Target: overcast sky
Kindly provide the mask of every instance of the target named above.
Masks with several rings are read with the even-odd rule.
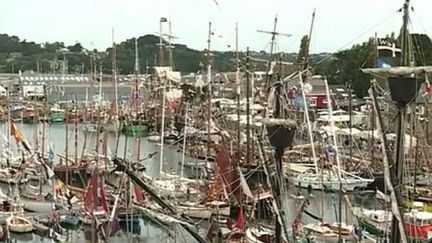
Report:
[[[256,32],[257,29],[272,30],[275,15],[279,16],[277,31],[292,34],[290,38],[278,37],[278,50],[294,52],[298,51],[301,37],[309,32],[312,12],[316,7],[316,16],[311,46],[311,52],[331,52],[365,40],[376,32],[382,35],[393,31],[398,32],[401,25],[402,15],[396,12],[403,5],[403,0],[231,0],[217,0],[218,5],[212,0],[43,0],[0,0],[0,33],[5,33],[38,42],[53,41],[62,41],[69,45],[79,41],[87,48],[105,49],[111,42],[111,28],[115,27],[115,41],[119,42],[129,38],[159,32],[159,19],[164,16],[172,21],[172,35],[179,37],[175,42],[185,44],[194,49],[204,49],[207,44],[208,22],[211,21],[214,34],[211,49],[228,50],[227,44],[234,46],[235,38],[235,23],[238,22],[240,49],[244,50],[248,46],[254,50],[262,50],[268,47],[270,36]],[[414,10],[411,17],[414,32],[432,34],[432,0],[411,0]],[[164,25],[164,31],[168,31],[168,25]]]

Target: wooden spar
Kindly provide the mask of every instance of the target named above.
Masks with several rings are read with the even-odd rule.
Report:
[[[47,109],[48,105],[47,98],[46,85],[44,85],[44,106],[43,110],[42,127],[43,127],[42,134],[42,145],[41,150],[42,158],[44,157],[45,151],[45,144],[46,126],[46,122],[48,122],[48,117],[50,117],[46,114],[50,111]]]
[[[75,109],[74,113],[75,119],[75,127],[74,132],[75,138],[74,142],[75,156],[75,164],[77,164],[78,162],[78,114],[77,99],[75,94],[75,104],[74,109]],[[80,162],[78,163],[80,164]]]
[[[181,167],[180,178],[183,178],[184,172],[184,167],[185,157],[187,136],[188,126],[188,118],[189,104],[189,100],[188,102],[187,100],[185,110],[186,108],[185,115],[185,124],[183,136],[183,145],[182,154]]]
[[[66,116],[65,133],[65,163],[66,167],[67,169],[68,168],[69,158],[68,144],[69,144],[68,132],[69,120],[69,112],[67,102],[66,104]],[[69,183],[69,171],[66,169],[65,174],[65,184],[68,185]]]
[[[164,149],[165,123],[165,114],[166,96],[166,84],[168,81],[169,80],[165,80],[163,85],[162,94],[162,118],[161,125],[160,144],[161,142],[160,149],[159,171],[159,176],[160,178],[163,171],[164,153]]]
[[[246,120],[247,118],[246,125],[246,136],[247,134],[246,143],[247,144],[246,151],[246,163],[249,167],[250,163],[250,114],[250,88],[250,72],[249,67],[250,69],[249,59],[249,55],[250,55],[249,51],[249,47],[247,47],[246,56],[246,71],[245,69],[246,77]]]
[[[314,24],[315,14],[315,8],[312,15],[312,19],[307,43],[307,49],[306,47],[307,52],[305,56],[304,64],[303,69],[303,74],[299,74],[299,78],[303,100],[305,101],[307,100],[306,95],[304,89],[304,81],[307,82],[308,72],[307,74],[309,67],[309,54],[310,42],[312,34]],[[312,127],[310,121],[309,112],[307,102],[303,102],[304,104],[304,108],[305,116],[308,128],[309,135],[313,158],[315,170],[318,174],[318,167],[317,160],[314,143],[313,140]]]
[[[310,142],[312,153],[314,165],[316,173],[318,173],[318,165],[316,153],[315,149],[315,145],[313,139],[312,128],[310,120],[308,107],[307,102],[302,102],[304,103],[304,111],[308,129],[309,134]],[[303,98],[304,101],[306,101],[306,95],[304,90],[303,75],[299,75],[299,78],[301,90]]]
[[[112,160],[117,167],[116,170],[125,172],[130,178],[134,182],[138,185],[145,191],[147,192],[152,199],[162,207],[168,210],[172,215],[174,217],[178,218],[176,210],[172,206],[168,204],[163,200],[148,186],[146,182],[137,176],[132,170],[127,167],[126,161],[120,159],[116,157]],[[201,237],[195,230],[184,224],[180,225],[193,236],[198,242],[203,243],[207,243],[208,241]],[[181,220],[188,222],[191,222],[191,220],[183,215],[180,215]]]
[[[238,48],[238,25],[236,22],[236,30],[235,28],[236,36],[236,81],[237,89],[236,93],[237,99],[237,148],[236,159],[234,163],[233,164],[233,168],[236,168],[241,158],[241,125],[240,121],[241,109],[240,104],[241,94],[241,90],[240,69],[239,59]]]
[[[370,97],[372,97],[373,105],[374,112],[376,113],[377,125],[377,130],[383,142],[383,146],[381,146],[381,151],[383,155],[384,173],[384,180],[387,191],[390,193],[391,204],[391,208],[393,215],[397,222],[396,227],[400,233],[400,238],[401,242],[407,242],[407,240],[404,229],[404,225],[402,219],[401,214],[399,210],[395,191],[390,178],[390,167],[388,159],[387,146],[388,142],[386,137],[382,130],[383,124],[381,117],[381,112],[379,104],[377,100],[375,86],[375,80],[372,83],[372,88],[369,92]],[[395,231],[394,227],[391,231]]]
[[[310,28],[307,43],[307,49],[306,47],[307,52],[305,56],[304,65],[304,70],[308,70],[309,68],[309,57],[310,47],[311,39],[313,31],[314,22],[315,18],[315,12],[316,10],[314,8],[312,15],[312,19]],[[307,75],[307,73],[304,74]]]
[[[211,22],[209,22],[208,31],[208,37],[207,44],[208,42],[207,51],[207,56],[208,60],[207,73],[208,93],[208,105],[207,110],[208,108],[207,119],[207,140],[208,145],[207,148],[207,154],[206,158],[209,158],[211,155],[211,129],[212,111],[212,107],[211,100],[212,94],[211,73],[211,54],[210,50],[211,46],[211,39],[212,33],[211,26]]]
[[[165,22],[166,22],[166,18],[161,18],[160,21],[160,29],[159,44],[159,48],[158,65],[160,66],[164,66],[164,60],[163,43],[163,38],[162,23]]]
[[[271,36],[270,59],[267,63],[266,81],[265,84],[264,90],[268,92],[267,94],[267,98],[268,98],[270,87],[270,80],[273,75],[270,72],[272,68],[273,56],[274,49],[275,39],[277,35],[281,35],[289,37],[292,35],[288,34],[287,34],[276,32],[277,22],[278,19],[276,14],[274,21],[273,31],[267,31],[257,30],[257,32],[268,34],[272,35]],[[266,118],[268,117],[267,110],[268,104],[266,103],[264,104],[264,108],[263,117]],[[261,130],[260,135],[263,136],[264,132],[264,126]]]
[[[112,75],[114,91],[114,113],[117,118],[118,115],[118,98],[117,75],[116,56],[116,46],[114,38],[114,27],[112,30]],[[117,128],[116,130],[116,136],[117,134]]]
[[[326,90],[327,99],[327,103],[329,114],[330,125],[332,133],[333,143],[334,149],[336,154],[337,172],[337,176],[338,178],[340,191],[339,192],[339,223],[338,227],[339,231],[339,242],[341,242],[341,228],[342,218],[341,214],[342,202],[342,198],[343,190],[342,186],[341,174],[340,170],[341,170],[340,158],[338,150],[337,136],[336,132],[334,128],[335,127],[333,117],[332,99],[330,93],[328,84],[326,79],[324,79],[325,86]]]

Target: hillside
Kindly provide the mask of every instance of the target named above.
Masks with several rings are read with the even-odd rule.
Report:
[[[9,36],[5,34],[0,34],[0,72],[7,73],[30,70],[38,71],[43,73],[62,72],[62,61],[65,56],[67,60],[67,73],[88,73],[90,69],[90,53],[96,53],[98,60],[98,66],[102,65],[103,72],[111,73],[112,67],[111,48],[102,51],[94,50],[88,51],[79,43],[67,47],[63,42],[43,43],[37,43],[25,40],[21,40],[16,36]],[[331,84],[346,84],[352,81],[352,86],[356,94],[361,97],[366,95],[370,77],[360,72],[361,68],[374,66],[375,60],[375,45],[373,39],[363,43],[355,44],[351,48],[334,53],[310,54],[310,62],[314,73],[324,75]],[[184,73],[198,72],[206,66],[206,59],[203,51],[194,50],[183,44],[173,44],[173,60],[175,69]],[[140,66],[140,73],[146,73],[146,67],[151,68],[156,64],[156,57],[159,50],[159,37],[152,35],[146,35],[138,38]],[[117,64],[120,74],[128,74],[133,73],[134,65],[135,39],[128,39],[116,45],[117,53]],[[417,65],[432,65],[432,40],[425,34],[412,34],[414,49],[414,54]],[[212,55],[212,69],[220,72],[229,71],[235,71],[235,53],[214,51]],[[282,56],[283,61],[292,62],[301,62],[302,56],[306,53],[305,48],[306,35],[299,46],[299,53],[280,53],[275,55]],[[251,51],[251,56],[256,59],[269,60],[269,54],[264,51]],[[266,62],[254,62],[250,65],[252,70],[261,71],[266,70]],[[396,43],[399,41],[392,35],[385,37]],[[244,63],[244,53],[240,53],[240,58]],[[164,56],[167,61],[168,53],[165,49]]]

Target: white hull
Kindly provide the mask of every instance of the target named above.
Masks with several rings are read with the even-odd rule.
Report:
[[[147,139],[149,142],[158,143],[161,141],[160,136],[158,135],[154,135],[147,137]]]
[[[179,214],[183,214],[188,216],[192,218],[207,219],[211,217],[212,213],[212,209],[208,207],[197,205],[199,206],[177,206],[177,211]]]
[[[83,132],[92,133],[96,133],[97,131],[97,125],[95,124],[84,124],[82,128],[83,130]]]
[[[117,119],[116,122],[115,122],[112,124],[108,124],[105,126],[105,130],[109,133],[114,133],[118,134],[119,126],[118,121],[117,123]]]
[[[247,243],[267,243],[258,239],[258,238],[265,235],[269,235],[271,236],[274,234],[271,231],[263,229],[262,230],[254,227],[252,227],[247,229],[245,235],[245,239]]]
[[[228,206],[218,207],[220,208],[214,207],[212,210],[212,214],[215,215],[226,216],[226,217],[230,216],[230,206],[226,205]]]
[[[189,227],[193,227],[191,225],[185,222],[179,220],[169,215],[159,212],[158,211],[160,208],[156,206],[152,207],[143,206],[139,205],[134,205],[134,208],[136,208],[145,213],[147,217],[150,217],[159,221],[166,225],[177,224],[185,224],[189,226]]]
[[[375,179],[367,179],[363,178],[350,174],[346,172],[342,172],[341,181],[339,181],[338,176],[333,173],[323,175],[314,173],[304,173],[296,175],[295,177],[291,179],[294,185],[303,188],[317,190],[331,190],[340,191],[341,189],[347,191],[353,191],[357,188],[365,188],[368,184],[372,183]]]
[[[27,211],[29,211],[39,213],[49,213],[53,211],[53,203],[49,201],[40,201],[24,198],[23,197],[19,200],[23,203],[23,208]]]
[[[22,217],[18,216],[11,216],[6,219],[6,221],[7,225],[10,231],[16,233],[27,233],[32,231],[33,230],[33,226],[31,222],[28,220]]]

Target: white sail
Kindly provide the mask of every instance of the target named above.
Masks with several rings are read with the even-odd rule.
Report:
[[[254,196],[253,196],[251,191],[242,172],[240,168],[241,167],[237,167],[237,168],[239,172],[240,183],[243,193],[247,196],[252,199],[254,199]]]

